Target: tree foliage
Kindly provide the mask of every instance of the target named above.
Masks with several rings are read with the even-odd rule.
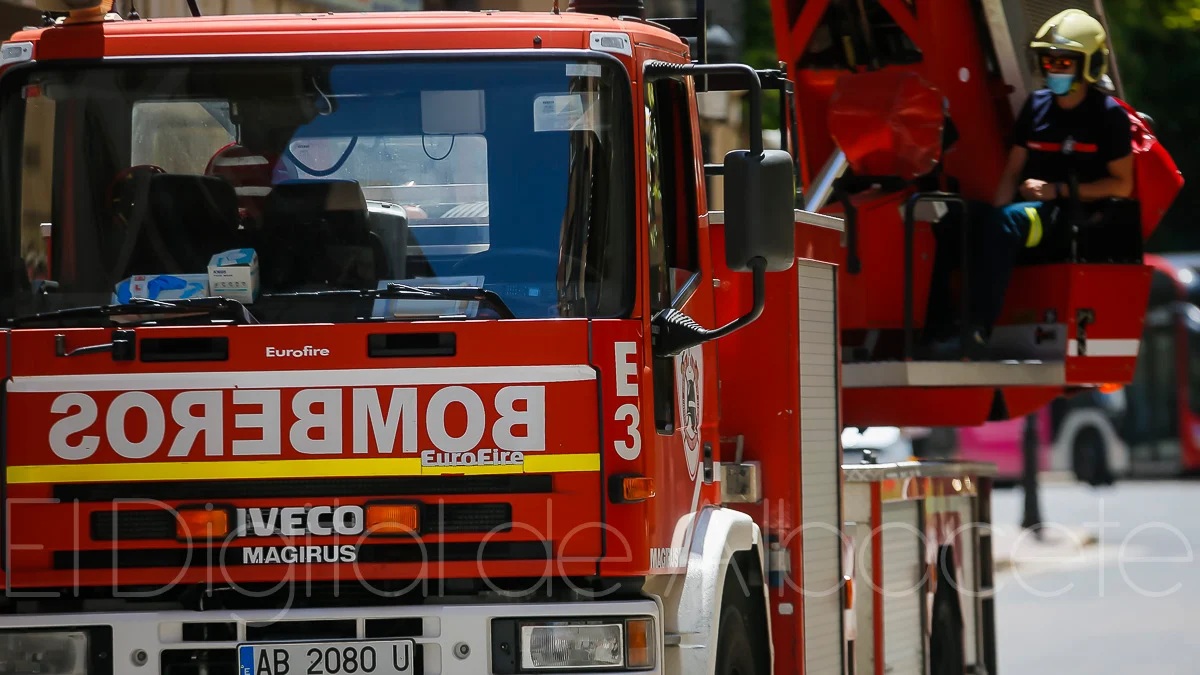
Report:
[[[1197,225],[1197,216],[1200,212],[1200,147],[1195,142],[1195,130],[1200,129],[1200,24],[1200,0],[1108,0],[1105,5],[1112,33],[1111,41],[1117,57],[1120,76],[1129,103],[1155,118],[1154,131],[1177,163],[1187,183],[1148,246],[1153,250],[1185,250],[1200,249],[1200,229]]]

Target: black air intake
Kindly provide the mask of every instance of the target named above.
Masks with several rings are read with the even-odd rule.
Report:
[[[568,11],[582,13],[616,17],[621,16],[632,16],[640,18],[645,18],[644,0],[569,0]]]

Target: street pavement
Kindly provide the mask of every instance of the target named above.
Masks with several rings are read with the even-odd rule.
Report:
[[[993,495],[996,559],[998,669],[1002,674],[1071,673],[1105,674],[1152,673],[1159,675],[1200,673],[1200,503],[1200,481],[1127,481],[1100,489],[1066,481],[1043,484],[1039,493],[1042,520],[1048,524],[1041,542],[1020,530],[1024,497],[1020,488],[997,490]]]

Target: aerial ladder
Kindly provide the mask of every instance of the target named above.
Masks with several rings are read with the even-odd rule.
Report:
[[[1131,200],[1111,200],[1098,222],[1064,218],[1053,240],[1023,252],[1011,279],[1002,313],[985,353],[931,358],[918,353],[935,252],[934,226],[940,220],[965,251],[973,228],[946,217],[969,200],[990,201],[1008,152],[1006,138],[1027,95],[1039,86],[1028,46],[1039,25],[1063,9],[1080,8],[1105,21],[1102,3],[902,0],[772,0],[777,55],[795,89],[792,126],[804,189],[803,209],[845,218],[846,234],[831,252],[839,263],[840,330],[845,422],[848,426],[966,426],[1027,415],[1061,395],[1086,388],[1132,381],[1149,291],[1150,268],[1143,263],[1143,246],[1182,185],[1182,177],[1151,131],[1146,117],[1127,107],[1134,130],[1136,186]],[[966,319],[968,285],[984,283],[964,257],[958,277],[960,318]],[[1118,99],[1124,94],[1112,51],[1107,86]]]

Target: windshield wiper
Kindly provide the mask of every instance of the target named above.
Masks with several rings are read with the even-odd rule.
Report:
[[[270,298],[309,298],[342,297],[369,299],[437,300],[476,301],[488,304],[504,319],[512,319],[516,317],[499,295],[492,291],[476,287],[413,286],[396,283],[388,283],[385,288],[373,289],[331,289],[270,294]]]
[[[173,300],[169,301],[135,297],[124,303],[66,308],[12,318],[7,322],[14,327],[30,323],[68,319],[120,316],[134,314],[169,314],[176,315],[197,314],[229,319],[238,324],[250,324],[258,322],[242,303],[222,297],[207,297]]]

